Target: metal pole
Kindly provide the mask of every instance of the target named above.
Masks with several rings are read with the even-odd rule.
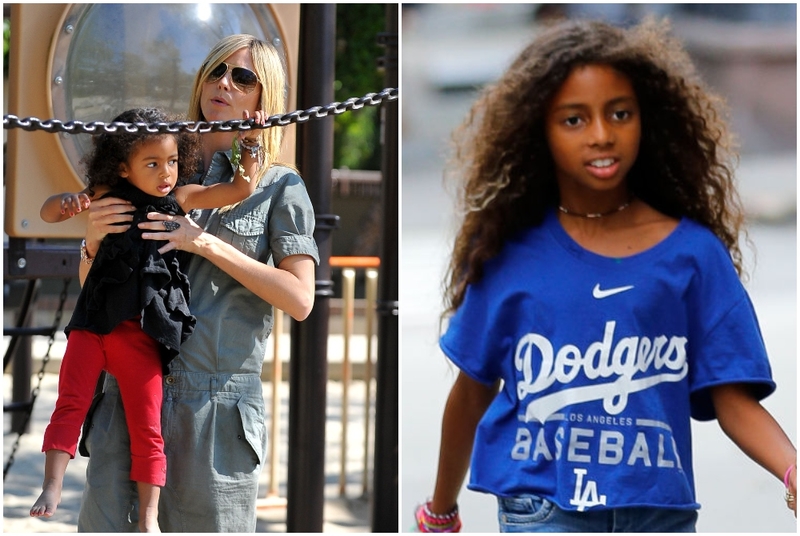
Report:
[[[287,496],[287,532],[322,532],[323,522],[325,470],[325,445],[328,329],[330,298],[333,293],[330,268],[331,234],[339,217],[330,214],[332,191],[330,178],[333,160],[333,118],[329,117],[299,126],[297,140],[298,164],[307,186],[316,214],[315,238],[320,252],[320,263],[316,271],[316,297],[314,309],[305,321],[292,323],[290,379],[289,445]],[[301,4],[298,85],[298,107],[305,108],[334,100],[335,41],[335,4]]]
[[[279,499],[278,467],[280,463],[279,449],[280,443],[280,412],[281,408],[280,389],[282,378],[281,343],[283,332],[284,311],[277,309],[274,312],[273,341],[272,391],[271,415],[270,460],[268,499],[281,504],[285,504],[284,500]]]
[[[18,338],[13,357],[12,388],[12,402],[23,403],[31,402],[32,348],[32,337],[23,335]],[[24,297],[20,309],[17,321],[17,327],[30,327],[40,284],[40,279],[31,279],[27,283]],[[19,433],[28,433],[30,429],[30,423],[24,411],[15,411],[11,417],[11,431]],[[20,429],[25,424],[25,429]]]
[[[375,305],[377,294],[377,285],[378,271],[374,269],[366,269],[366,304],[365,308],[366,328],[366,338],[367,342],[364,379],[365,383],[364,438],[364,453],[363,457],[364,463],[362,477],[362,495],[367,496],[369,489],[368,477],[370,465],[371,412],[372,402],[372,381],[373,377],[372,366],[372,354],[374,327]]]
[[[342,272],[342,301],[343,341],[342,378],[341,419],[341,440],[339,486],[339,495],[343,498],[346,494],[346,472],[348,448],[349,398],[349,391],[351,376],[350,346],[353,332],[355,289],[355,280],[356,274],[354,268],[344,268]]]
[[[379,280],[379,298],[376,309],[378,316],[378,345],[376,373],[376,411],[375,434],[374,493],[372,528],[373,532],[398,532],[398,306],[398,141],[398,111],[397,100],[382,106],[383,124],[383,158],[382,163],[383,183],[382,194],[383,216],[383,236],[381,252],[381,268]],[[398,77],[398,4],[387,4],[386,9],[386,33],[380,38],[386,48],[384,59],[386,87],[397,87]]]
[[[271,415],[269,439],[269,467],[268,472],[269,476],[267,493],[265,498],[257,500],[257,509],[285,508],[287,503],[286,498],[279,495],[279,484],[278,471],[280,464],[280,447],[282,443],[280,431],[281,393],[280,395],[282,377],[281,340],[283,335],[284,311],[275,308],[274,313],[274,321],[272,333],[273,347],[271,399]]]

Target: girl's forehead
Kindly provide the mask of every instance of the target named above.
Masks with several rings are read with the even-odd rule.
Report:
[[[624,100],[639,101],[632,82],[627,75],[610,65],[606,64],[582,64],[572,68],[560,85],[554,92],[545,105],[545,114],[553,113],[558,110],[570,109],[580,107],[600,105],[604,106],[612,102],[620,102]]]
[[[168,148],[177,147],[178,143],[175,134],[161,134],[159,135],[154,135],[141,138],[133,144],[131,151],[133,153],[148,149],[152,149],[162,147]]]
[[[614,73],[615,75],[623,77],[627,79],[627,75],[614,65],[610,63],[600,62],[589,62],[587,63],[582,63],[574,65],[568,72],[567,77],[578,75],[589,76],[599,72],[610,73]]]
[[[619,91],[628,91],[633,92],[632,82],[629,76],[610,64],[598,63],[585,64],[577,65],[570,70],[555,95],[557,95],[568,92],[581,91],[587,91],[611,89]]]

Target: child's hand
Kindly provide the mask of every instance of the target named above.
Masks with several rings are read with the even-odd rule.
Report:
[[[242,130],[238,131],[239,142],[244,141],[246,145],[251,145],[259,143],[259,129],[255,129],[246,131]],[[252,116],[256,124],[264,125],[268,117],[262,110],[256,110]],[[248,120],[251,116],[249,110],[244,110],[242,115],[244,120]]]
[[[264,148],[262,148],[260,143],[261,137],[259,132],[255,129],[246,131],[242,130],[238,131],[237,136],[234,140],[232,146],[232,164],[237,168],[237,174],[249,184],[252,173],[257,173],[264,161]],[[262,125],[266,123],[267,116],[262,110],[255,110],[253,117],[255,123]],[[250,119],[250,112],[244,109],[243,114],[244,121]],[[244,164],[243,159],[245,155],[249,157],[248,164]]]
[[[61,214],[67,214],[71,217],[85,209],[89,208],[91,201],[88,195],[84,193],[77,193],[75,194],[65,194],[61,200]]]

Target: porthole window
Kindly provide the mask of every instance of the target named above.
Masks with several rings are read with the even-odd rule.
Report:
[[[268,5],[260,4],[76,4],[68,9],[53,46],[50,86],[53,117],[61,120],[98,121],[110,122],[116,115],[130,108],[148,106],[161,108],[169,112],[185,115],[187,109],[195,73],[213,45],[227,35],[242,33],[251,34],[274,45],[286,57],[286,51],[276,22]],[[85,175],[81,160],[91,147],[91,136],[87,134],[61,134],[59,140],[69,160],[80,178]]]

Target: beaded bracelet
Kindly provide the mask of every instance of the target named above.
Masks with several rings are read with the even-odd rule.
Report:
[[[435,514],[430,511],[430,501],[429,501],[417,507],[415,514],[418,531],[431,533],[440,532],[460,532],[462,525],[457,505],[449,512],[445,514]]]
[[[258,159],[260,155],[261,151],[261,146],[258,139],[250,140],[246,138],[241,138],[239,141],[242,147],[248,151],[252,159]]]

